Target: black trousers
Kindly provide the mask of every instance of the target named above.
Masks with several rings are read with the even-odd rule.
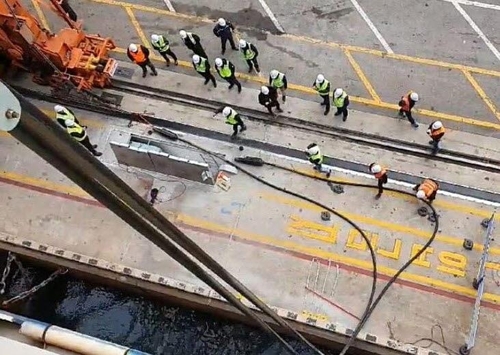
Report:
[[[208,84],[209,81],[213,81],[212,82],[215,88],[216,86],[217,88],[216,80],[215,78],[210,71],[206,71],[208,72],[198,72],[201,76],[205,78],[205,80],[204,85]]]
[[[258,72],[260,72],[260,69],[259,64],[257,59],[258,55],[255,55],[255,57],[253,59],[247,60],[246,61],[249,68],[249,72],[251,72],[255,66],[255,70]]]
[[[199,55],[201,57],[208,59],[208,57],[204,50],[204,49],[201,45],[197,45],[190,49],[194,52],[192,53]]]
[[[238,91],[241,91],[241,85],[240,83],[233,74],[232,76],[227,78],[223,78],[224,80],[230,84],[229,87],[230,90],[235,84],[238,88]]]
[[[238,49],[235,44],[232,33],[229,36],[225,37],[222,36],[220,37],[221,41],[221,50],[222,54],[224,54],[226,50],[226,46],[228,40],[230,44],[232,49],[234,50],[238,50]]]
[[[281,111],[281,109],[278,101],[277,100],[273,100],[268,104],[266,106],[270,114],[274,115],[274,114],[272,110],[273,107],[276,107],[278,111]]]
[[[177,57],[173,51],[169,48],[168,50],[161,52],[160,53],[161,56],[166,60],[167,64],[170,64],[170,60],[167,55],[171,56],[175,63],[176,62],[178,61]]]
[[[384,176],[378,179],[378,185],[377,183],[378,189],[378,193],[379,195],[383,193],[383,185],[387,183],[388,182],[388,178],[386,174]]]
[[[148,59],[146,61],[140,64],[138,64],[141,68],[143,72],[143,76],[144,78],[147,74],[147,68],[148,66],[153,74],[153,75],[157,75],[157,72],[155,67],[152,62]]]
[[[438,154],[436,153],[440,150],[439,143],[441,139],[440,138],[438,139],[432,139],[431,143],[433,148],[432,153],[433,155]]]
[[[342,106],[344,107],[337,107],[337,113],[336,111],[335,116],[343,115],[343,121],[347,121],[346,120],[348,116],[348,111],[347,106]]]
[[[97,152],[93,145],[92,145],[88,136],[86,136],[80,143],[90,151],[93,155],[97,155]]]
[[[413,125],[417,124],[412,116],[411,110],[409,111],[403,111],[401,108],[399,112],[401,116],[402,115],[406,115],[406,117],[411,124]]]
[[[67,0],[63,0],[61,3],[61,6],[68,16],[72,21],[77,21],[77,15],[70,5],[69,4]]]
[[[237,135],[238,133],[238,127],[242,127],[241,128],[240,132],[246,129],[246,127],[240,117],[236,117],[237,124],[232,125],[233,129],[233,133],[232,135],[233,137]]]
[[[327,115],[330,111],[330,99],[329,94],[325,94],[325,95],[320,94],[320,96],[323,100],[324,101],[320,104],[323,106],[325,106],[325,110],[324,114]]]

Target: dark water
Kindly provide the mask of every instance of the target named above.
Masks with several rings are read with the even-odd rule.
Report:
[[[153,354],[204,355],[248,355],[252,354],[270,355],[287,354],[274,339],[259,329],[217,318],[210,315],[181,308],[155,300],[124,293],[122,291],[76,279],[67,274],[59,277],[32,297],[26,300],[10,306],[6,310],[32,318]],[[34,267],[26,261],[22,261],[24,271],[19,271],[14,264],[7,280],[7,292],[4,298],[9,298],[18,294],[45,280],[52,271]],[[288,339],[297,352],[305,355],[314,353],[301,343],[292,339]],[[0,276],[4,269],[6,253],[0,251]],[[350,355],[366,355],[354,351]],[[325,349],[324,354],[334,354]]]

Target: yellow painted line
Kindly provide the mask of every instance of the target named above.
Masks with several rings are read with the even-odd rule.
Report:
[[[498,120],[500,120],[500,111],[498,110],[493,102],[487,95],[477,81],[472,75],[469,71],[463,70],[462,71],[462,72],[469,82],[473,87],[479,96],[493,113]]]
[[[44,14],[43,11],[40,6],[39,1],[41,0],[31,0],[33,6],[36,12],[38,17],[44,28],[50,31],[51,31],[47,19]]]
[[[357,267],[366,270],[372,270],[371,262],[365,261],[335,253],[327,252],[317,248],[304,246],[287,240],[282,240],[241,230],[228,227],[194,217],[182,214],[176,214],[176,220],[190,226],[205,229],[210,231],[235,235],[243,239],[289,250],[319,258],[336,261],[340,263]],[[0,177],[4,177],[12,180],[58,192],[80,197],[90,198],[84,191],[77,187],[68,186],[37,179],[14,173],[4,172],[0,172]],[[400,279],[409,281],[439,289],[471,297],[476,296],[476,291],[468,287],[461,286],[425,276],[418,275],[405,272],[401,274]],[[397,270],[382,265],[378,265],[378,269],[379,273],[389,276],[393,276]],[[500,303],[500,295],[485,293],[483,300],[495,303]]]
[[[393,223],[380,220],[336,209],[340,213],[352,220],[361,223],[378,227],[384,229],[392,231],[412,235],[427,240],[429,239],[431,232]],[[313,204],[298,199],[283,197],[279,195],[268,193],[263,193],[259,196],[269,201],[273,201],[280,204],[296,208],[299,208],[318,212],[323,211],[323,209]],[[456,237],[438,234],[434,240],[455,246],[462,248],[463,243],[463,238]],[[496,255],[500,255],[500,248],[490,248],[490,253]],[[473,248],[478,251],[482,251],[483,247],[477,243],[475,243]]]
[[[358,76],[373,99],[374,100],[378,102],[382,102],[371,83],[367,78],[358,63],[357,63],[349,50],[344,48],[343,51],[354,70]]]
[[[143,45],[148,48],[152,49],[148,39],[147,38],[140,25],[136,18],[131,6],[127,6],[125,7],[124,7],[127,14],[132,24],[136,30],[138,35],[141,40]]]

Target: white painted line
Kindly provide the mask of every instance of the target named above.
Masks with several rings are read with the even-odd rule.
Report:
[[[164,3],[167,7],[170,12],[174,12],[174,13],[176,12],[170,0],[163,0]]]
[[[471,6],[488,9],[500,11],[500,5],[497,5],[479,2],[475,1],[463,0],[439,0],[442,1],[452,3],[456,2],[457,3],[462,5]]]
[[[263,8],[275,26],[281,33],[285,33],[285,31],[278,21],[277,19],[265,1],[266,0],[259,0],[260,3]]]
[[[457,0],[452,0],[451,2],[454,6],[469,24],[483,41],[492,52],[499,61],[500,61],[500,53],[487,37],[485,35],[472,19],[463,9],[460,5]]]
[[[353,5],[364,20],[368,25],[371,30],[375,35],[386,51],[387,52],[394,55],[394,51],[392,50],[387,42],[364,11],[356,0],[350,0]]]

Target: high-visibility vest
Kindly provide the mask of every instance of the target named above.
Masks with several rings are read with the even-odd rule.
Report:
[[[222,78],[228,78],[232,76],[232,74],[231,70],[229,66],[229,62],[227,62],[219,69],[219,73]]]
[[[162,53],[168,51],[169,47],[169,41],[165,39],[165,38],[162,34],[161,36],[160,34],[159,39],[157,42],[153,41],[151,42],[153,47]]]
[[[66,120],[70,120],[75,121],[75,116],[69,112],[70,111],[65,108],[64,108],[64,113],[56,112],[56,119],[61,125],[65,126],[65,122]]]
[[[425,179],[421,185],[419,186],[418,190],[424,191],[426,198],[429,198],[434,192],[438,190],[439,186],[438,185],[435,181],[429,179]]]
[[[442,127],[436,130],[431,129],[431,133],[430,134],[431,138],[434,138],[440,135],[445,133],[445,129],[446,128]]]
[[[375,173],[374,175],[376,179],[380,179],[384,177],[383,176],[387,174],[387,170],[385,168],[381,168],[383,169],[378,173]]]
[[[254,58],[255,56],[255,52],[251,50],[250,43],[251,42],[247,42],[247,50],[243,49],[242,52],[245,60],[250,60]]]
[[[316,83],[315,86],[315,88],[318,92],[321,95],[325,95],[329,93],[329,90],[327,89],[329,84],[329,81],[325,79],[321,85],[319,86],[318,87]]]
[[[348,96],[346,92],[344,90],[342,94],[340,97],[336,98],[334,98],[333,103],[335,107],[339,108],[344,106],[344,102],[347,96]]]
[[[317,154],[311,155],[309,157],[310,162],[316,164],[322,164],[324,156],[320,153],[322,152],[318,152]]]
[[[272,79],[271,85],[276,88],[280,88],[284,86],[284,81],[285,74],[281,73],[279,73],[277,77],[274,79]]]
[[[195,65],[196,71],[203,73],[205,73],[207,70],[206,61],[208,60],[204,58],[200,58],[200,63],[196,64]]]
[[[406,95],[401,98],[401,102],[404,104],[401,106],[401,110],[405,112],[409,112],[410,110],[410,96],[412,92],[413,91],[411,91],[406,94]]]
[[[80,142],[84,140],[87,136],[86,131],[80,125],[76,124],[72,127],[67,127],[67,132],[76,140]],[[80,136],[83,132],[84,133],[83,136],[80,137]],[[72,134],[76,134],[79,136],[77,137]]]
[[[238,123],[236,119],[236,117],[238,114],[235,110],[231,109],[231,113],[226,118],[225,124],[236,125]]]
[[[142,51],[141,46],[138,46],[138,48],[137,52],[134,52],[130,51],[130,53],[133,58],[135,63],[142,63],[146,61],[147,59],[145,53]]]

